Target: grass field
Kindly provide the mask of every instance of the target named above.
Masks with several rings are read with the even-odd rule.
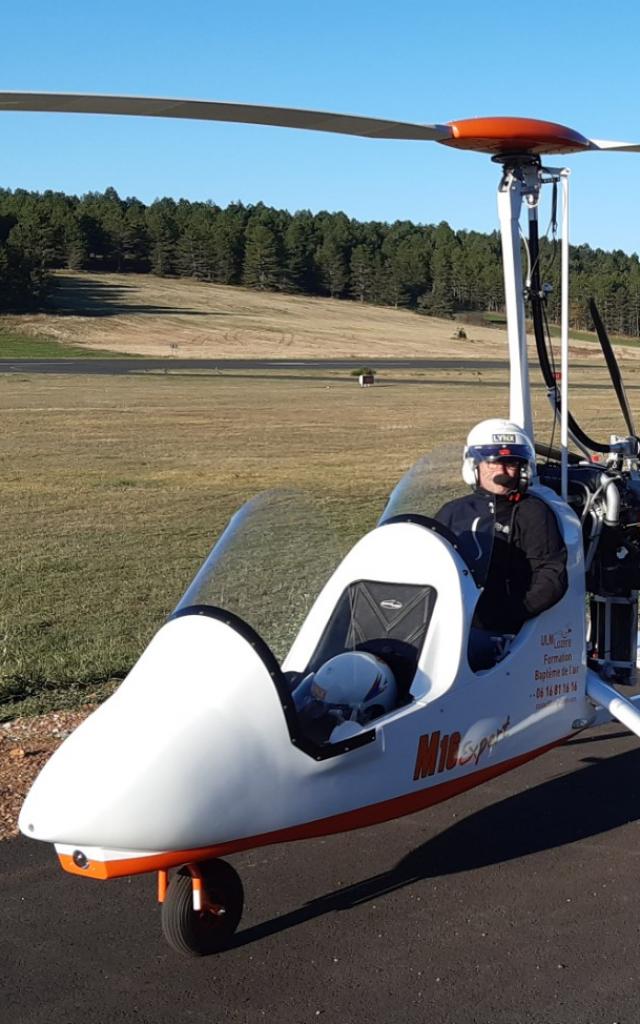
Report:
[[[373,389],[360,389],[352,379],[314,372],[295,374],[169,374],[134,377],[79,378],[26,376],[0,378],[1,458],[4,536],[0,612],[1,671],[0,698],[3,717],[76,703],[100,693],[109,680],[123,675],[183,592],[215,538],[236,508],[258,491],[276,488],[299,488],[307,494],[289,546],[265,535],[266,569],[286,584],[294,621],[299,567],[310,560],[305,541],[310,506],[327,524],[319,536],[332,537],[330,553],[337,558],[361,532],[375,524],[390,489],[413,461],[443,438],[450,443],[462,438],[472,422],[484,413],[504,411],[506,380],[496,370],[478,375],[462,370],[382,377]],[[578,392],[577,410],[600,435],[618,423],[605,381],[590,370],[591,381]],[[428,511],[460,489],[457,457],[435,487]],[[542,426],[547,401],[537,389],[534,402]]]
[[[4,541],[0,617],[3,650],[0,698],[9,714],[15,701],[49,690],[46,703],[70,688],[92,689],[111,677],[124,673],[184,590],[217,534],[237,507],[259,490],[297,487],[309,491],[318,510],[330,517],[340,550],[379,516],[387,489],[429,441],[415,381],[361,390],[353,379],[313,373],[302,376],[164,375],[120,378],[0,377]],[[430,400],[426,419],[431,421],[436,409]]]
[[[0,718],[72,705],[101,696],[126,672],[181,595],[233,511],[257,492],[274,489],[302,490],[293,518],[274,517],[255,547],[261,572],[245,568],[240,600],[255,600],[255,625],[269,633],[266,596],[275,585],[288,611],[286,629],[294,629],[317,581],[311,570],[317,556],[325,571],[363,531],[374,525],[394,484],[419,456],[440,442],[458,449],[471,424],[483,416],[507,414],[506,371],[467,369],[462,359],[458,368],[414,372],[382,371],[374,388],[362,389],[347,375],[300,368],[275,372],[169,372],[121,377],[0,376],[0,464],[3,520],[2,573],[0,585]],[[600,438],[623,428],[605,374],[588,355],[576,360],[572,406],[578,418]],[[425,501],[426,514],[462,488],[457,453]],[[544,389],[534,388],[534,409],[539,437],[547,436],[550,419]],[[627,390],[634,409],[640,385],[634,358],[625,359]],[[492,341],[473,349],[474,359],[496,356]],[[267,638],[283,653],[287,631]],[[310,329],[318,329],[326,308],[322,302]]]
[[[68,345],[53,338],[40,335],[31,335],[0,328],[0,359],[43,359],[79,357],[86,358],[105,358],[117,356],[122,359],[122,355],[99,349],[89,349],[76,345]]]

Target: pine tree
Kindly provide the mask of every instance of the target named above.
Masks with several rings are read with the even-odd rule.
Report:
[[[178,230],[176,220],[176,204],[172,199],[164,198],[156,201],[147,208],[146,215],[146,222],[150,240],[150,261],[152,273],[161,276],[169,276],[176,272],[176,244],[178,236]]]
[[[276,212],[259,205],[253,212],[246,228],[243,273],[243,284],[260,289],[274,290],[282,286],[285,278],[284,257],[284,249],[280,232],[281,225]]]
[[[287,290],[293,292],[312,293],[316,291],[318,286],[316,268],[314,256],[317,245],[317,233],[315,229],[312,215],[307,210],[295,214],[287,228],[284,236],[285,256],[285,280]]]
[[[176,269],[179,274],[209,281],[214,280],[215,262],[213,240],[215,216],[214,210],[206,204],[192,204],[187,214],[180,218],[180,234],[176,249]]]
[[[9,233],[7,243],[9,250],[8,265],[21,275],[23,266],[28,266],[31,283],[31,292],[38,301],[42,301],[47,293],[50,285],[49,272],[50,268],[55,265],[58,248],[56,243],[55,230],[46,208],[35,205],[31,205],[22,211],[21,217]]]
[[[415,308],[421,295],[431,290],[430,264],[431,256],[431,246],[429,237],[423,231],[406,222],[394,225],[383,242],[382,249],[385,258],[386,270],[386,289],[384,301],[392,306],[407,306]]]
[[[371,250],[365,245],[357,245],[352,252],[350,264],[351,293],[361,302],[370,301],[374,288],[376,269],[375,259]]]
[[[83,229],[82,220],[74,217],[67,230],[66,237],[66,259],[67,267],[71,270],[84,270],[88,268],[89,264],[89,247],[87,234]]]
[[[24,252],[8,243],[0,237],[0,310],[18,312],[38,307],[44,296],[41,283],[36,272],[34,277],[35,269]]]
[[[212,257],[214,281],[228,285],[240,283],[242,276],[242,268],[244,260],[245,229],[249,214],[246,208],[240,203],[233,203],[216,215],[212,236]]]
[[[433,277],[433,287],[425,307],[426,311],[435,316],[448,317],[452,315],[455,307],[454,280],[454,263],[456,255],[456,242],[454,233],[446,223],[442,222],[436,229],[434,239],[434,249],[431,264],[431,269]]]
[[[143,273],[149,270],[150,264],[150,239],[146,224],[145,207],[138,199],[126,199],[122,228],[122,247],[125,270]]]

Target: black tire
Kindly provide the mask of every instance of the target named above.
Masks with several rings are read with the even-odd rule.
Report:
[[[206,901],[224,908],[224,914],[217,914],[210,910],[193,911],[192,880],[188,869],[183,868],[171,879],[162,908],[162,928],[165,939],[174,951],[187,956],[202,956],[218,952],[227,947],[239,923],[243,911],[244,895],[241,880],[231,865],[221,860],[212,860],[198,865],[203,875],[203,885],[206,895]]]

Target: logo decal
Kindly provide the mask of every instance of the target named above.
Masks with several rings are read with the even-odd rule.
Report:
[[[440,731],[422,735],[419,740],[413,776],[414,781],[445,771],[450,771],[460,766],[471,764],[476,766],[485,755],[489,756],[495,746],[508,732],[510,725],[510,715],[495,731],[477,738],[468,734],[464,739],[458,731],[442,735]]]
[[[380,602],[380,607],[385,609],[394,610],[401,610],[403,607],[403,603],[395,599],[386,599]]]
[[[492,435],[493,441],[497,443],[516,443],[516,435],[512,433],[496,433]]]

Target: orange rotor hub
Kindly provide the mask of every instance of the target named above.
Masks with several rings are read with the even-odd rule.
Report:
[[[559,154],[586,151],[593,148],[589,140],[572,129],[556,123],[534,119],[510,117],[489,117],[468,119],[448,122],[454,134],[450,139],[441,140],[442,144],[456,148],[482,152],[497,156],[511,154]]]

